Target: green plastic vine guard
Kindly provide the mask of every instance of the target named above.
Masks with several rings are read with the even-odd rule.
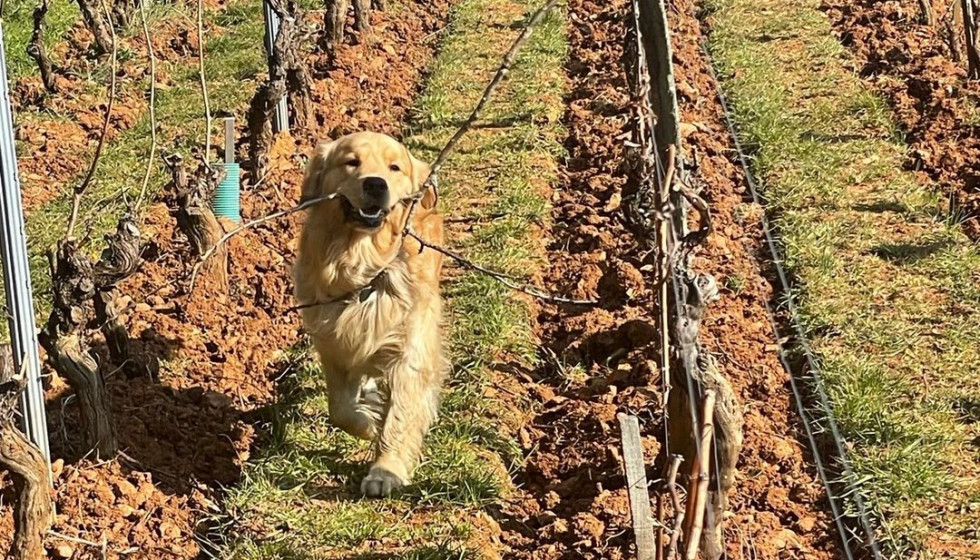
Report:
[[[220,165],[226,170],[225,177],[216,189],[212,207],[216,217],[229,219],[237,223],[241,222],[240,207],[240,165],[234,161],[234,119],[230,117],[225,119],[225,162]]]

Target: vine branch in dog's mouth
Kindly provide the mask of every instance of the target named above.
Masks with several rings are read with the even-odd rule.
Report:
[[[442,149],[432,165],[428,176],[420,187],[421,192],[431,187],[435,196],[435,205],[439,200],[438,188],[436,181],[439,172],[451,153],[465,134],[479,118],[484,108],[500,83],[507,75],[516,58],[518,53],[531,34],[534,29],[551,9],[557,4],[557,0],[549,0],[536,11],[530,18],[520,34],[511,46],[494,76],[475,107],[467,119],[458,129]],[[405,221],[403,235],[407,232],[417,204],[416,200],[410,207]]]

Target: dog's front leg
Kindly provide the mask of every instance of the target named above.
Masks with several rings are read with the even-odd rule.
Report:
[[[390,393],[388,410],[377,443],[375,460],[361,485],[362,494],[369,497],[386,497],[394,490],[408,483],[419,461],[424,437],[437,415],[440,385],[439,372],[425,364],[416,356],[407,355],[397,360],[388,373]]]

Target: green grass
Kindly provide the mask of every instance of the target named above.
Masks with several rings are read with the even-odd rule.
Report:
[[[371,558],[451,559],[473,557],[475,540],[487,538],[479,510],[506,497],[512,490],[509,473],[522,454],[507,428],[523,414],[522,405],[485,396],[495,385],[494,363],[533,360],[535,343],[527,307],[521,299],[486,277],[451,270],[444,288],[449,310],[446,330],[454,369],[444,395],[441,418],[427,438],[424,458],[411,486],[390,500],[362,502],[356,494],[369,457],[368,446],[329,426],[325,389],[316,364],[306,355],[303,366],[281,389],[281,400],[269,413],[261,449],[245,470],[245,482],[230,491],[226,501],[229,518],[240,528],[226,545],[225,555],[242,559]],[[474,260],[514,274],[526,274],[539,263],[544,241],[533,224],[547,220],[547,191],[557,182],[564,86],[562,67],[566,56],[564,20],[555,13],[535,31],[480,123],[466,136],[440,175],[441,209],[454,218],[474,218],[472,230],[450,227],[448,242]],[[404,139],[416,156],[431,161],[476,103],[534,1],[462,0],[455,7],[438,56],[430,68],[428,85],[417,102]],[[489,221],[477,218],[501,215]]]
[[[905,147],[883,101],[866,89],[858,77],[845,68],[846,54],[830,33],[830,25],[814,0],[708,0],[712,53],[722,72],[724,87],[734,104],[740,134],[752,151],[754,171],[759,175],[786,250],[786,262],[796,277],[802,319],[822,363],[833,409],[847,440],[848,453],[893,558],[933,558],[979,554],[975,510],[980,499],[980,426],[965,413],[980,394],[980,286],[978,249],[959,230],[955,218],[944,215],[943,204],[933,189],[921,186],[911,174],[901,172]]]

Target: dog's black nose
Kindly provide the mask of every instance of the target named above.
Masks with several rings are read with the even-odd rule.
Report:
[[[377,202],[381,205],[386,205],[389,193],[387,182],[383,178],[377,177],[364,178],[363,185],[363,190],[366,197],[373,201]]]

